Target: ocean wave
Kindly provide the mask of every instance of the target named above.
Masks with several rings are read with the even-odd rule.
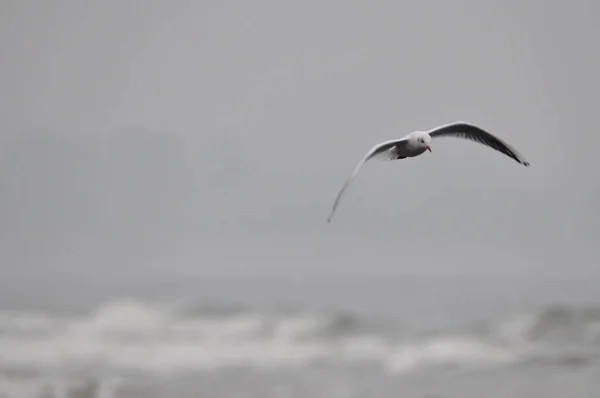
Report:
[[[21,312],[0,312],[0,369],[8,370],[63,371],[79,371],[83,369],[148,374],[216,370],[226,367],[249,367],[257,369],[270,369],[328,363],[378,366],[390,373],[417,371],[423,367],[442,366],[493,366],[533,361],[563,365],[584,364],[595,359],[600,335],[600,310],[592,308],[551,307],[486,324],[486,328],[442,331],[432,334],[404,336],[392,323],[376,324],[353,314],[301,311],[260,311],[249,308],[188,305],[167,303],[154,303],[135,300],[120,300],[102,304],[87,314],[69,315]]]
[[[580,306],[582,307],[553,305],[534,312],[519,314],[499,326],[499,330],[509,336],[525,342],[550,342],[558,344],[569,344],[574,342],[592,345],[600,343],[600,307],[590,306]]]
[[[409,371],[424,366],[448,367],[469,366],[474,366],[478,367],[512,363],[518,360],[521,353],[513,347],[509,347],[472,337],[439,337],[420,342],[409,343],[394,350],[386,362],[386,366],[388,370],[395,373]]]

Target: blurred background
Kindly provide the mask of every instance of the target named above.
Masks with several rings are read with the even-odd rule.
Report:
[[[5,1],[0,7],[0,397],[125,397],[416,397],[597,397],[600,393],[599,180],[597,120],[599,5],[591,1],[328,1],[281,2],[269,1]],[[473,122],[511,144],[531,162],[529,169],[490,149],[466,140],[435,140],[431,152],[406,161],[368,163],[353,182],[330,225],[325,222],[337,193],[362,156],[376,143],[457,120]]]

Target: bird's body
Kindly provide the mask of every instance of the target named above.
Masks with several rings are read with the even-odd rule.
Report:
[[[422,142],[418,140],[421,138],[425,139],[426,133],[418,131],[410,134],[398,141],[394,148],[394,153],[397,154],[396,159],[403,159],[409,157],[414,157],[420,155],[426,151],[427,147],[422,145]]]
[[[428,131],[414,131],[399,139],[387,141],[376,145],[366,154],[356,167],[351,177],[345,182],[336,199],[328,219],[330,223],[334,213],[344,192],[349,184],[358,173],[362,165],[372,159],[376,159],[386,161],[399,160],[419,156],[428,150],[431,152],[431,142],[433,138],[446,137],[456,137],[475,141],[492,148],[510,157],[519,163],[525,166],[529,166],[529,162],[524,158],[515,150],[507,144],[493,135],[478,127],[467,122],[454,122],[434,128]]]

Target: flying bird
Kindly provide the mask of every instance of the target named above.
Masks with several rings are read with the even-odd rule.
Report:
[[[419,156],[426,151],[432,152],[431,147],[431,142],[433,138],[448,137],[454,137],[471,140],[487,146],[508,156],[526,167],[531,164],[514,149],[505,142],[479,127],[467,122],[461,122],[459,121],[439,126],[427,131],[414,131],[401,138],[380,143],[371,148],[358,164],[353,173],[347,180],[342,187],[334,203],[330,214],[328,218],[328,223],[330,223],[334,213],[346,189],[350,183],[357,175],[362,165],[372,159],[384,161],[389,161],[402,159]]]

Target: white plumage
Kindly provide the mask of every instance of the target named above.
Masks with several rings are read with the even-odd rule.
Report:
[[[384,161],[403,159],[420,155],[427,150],[431,151],[430,144],[433,138],[446,137],[454,137],[466,139],[474,141],[492,148],[510,157],[519,163],[525,166],[531,165],[527,160],[508,144],[486,131],[474,125],[467,122],[455,122],[436,127],[428,131],[415,131],[399,139],[387,141],[376,145],[370,149],[357,165],[352,175],[347,180],[342,187],[334,203],[327,222],[331,222],[334,213],[346,189],[350,183],[358,173],[362,165],[372,159],[376,159]]]

